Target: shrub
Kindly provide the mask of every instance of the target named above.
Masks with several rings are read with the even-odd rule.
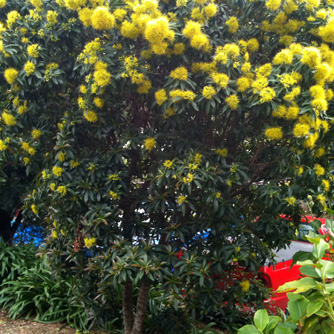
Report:
[[[231,272],[238,265],[254,273],[267,258],[273,263],[272,249],[284,247],[291,239],[303,211],[302,204],[309,193],[313,195],[315,213],[326,211],[332,198],[333,140],[333,99],[334,63],[332,1],[258,0],[212,1],[200,0],[126,0],[122,1],[86,0],[27,1],[2,1],[0,35],[0,70],[4,75],[0,85],[1,105],[0,166],[21,166],[32,180],[24,191],[25,214],[30,220],[43,220],[48,224],[46,253],[50,262],[60,275],[77,277],[91,285],[91,277],[96,278],[94,291],[106,292],[108,286],[121,287],[124,330],[126,334],[142,334],[150,287],[161,283],[167,297],[178,303],[183,288],[189,299],[193,311],[197,313],[201,291],[215,286],[212,278]],[[249,302],[261,302],[262,296],[252,284],[246,293],[239,283],[232,289],[226,289],[215,305],[238,302],[240,298]],[[185,255],[179,261],[175,255],[182,248]],[[280,214],[290,215],[292,221],[280,219]],[[139,287],[137,302],[132,293]]]

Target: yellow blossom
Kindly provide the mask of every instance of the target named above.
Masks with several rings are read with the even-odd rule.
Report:
[[[85,247],[90,248],[95,245],[96,245],[97,240],[95,239],[97,238],[93,238],[85,237],[84,240]]]
[[[296,202],[296,198],[294,197],[289,197],[285,198],[286,202],[290,205],[292,206]]]
[[[283,134],[282,129],[281,127],[271,127],[273,128],[268,128],[265,132],[265,136],[270,140],[279,140],[283,138]]]
[[[32,209],[33,213],[37,215],[38,213],[38,209],[36,205],[34,204],[31,205],[31,211]]]
[[[6,125],[11,126],[15,126],[17,124],[16,120],[14,116],[4,111],[2,114],[2,118]]]
[[[249,280],[245,280],[241,282],[240,285],[242,292],[248,292],[250,287],[250,283]]]
[[[168,98],[165,90],[163,89],[160,90],[155,93],[155,97],[156,101],[159,106],[163,104],[164,102],[168,100]]]
[[[66,186],[58,186],[56,191],[63,196],[66,195],[67,191]]]
[[[183,99],[193,101],[196,96],[195,93],[189,90],[184,90],[177,89],[170,91],[170,96],[174,102],[178,101],[180,98]]]
[[[257,39],[255,38],[253,38],[247,41],[247,49],[251,52],[256,52],[259,48],[259,43]]]
[[[114,200],[119,199],[120,195],[119,197],[119,194],[113,191],[110,191],[109,193],[110,197]]]
[[[109,30],[113,28],[115,24],[115,17],[110,13],[108,8],[103,6],[101,7],[97,7],[94,11],[91,18],[93,28],[99,30]]]
[[[56,11],[50,11],[50,9],[47,13],[47,20],[49,24],[53,24],[52,25],[57,23],[58,22],[57,18],[58,14]]]
[[[314,169],[317,176],[321,176],[325,174],[325,169],[319,164],[315,164]]]
[[[194,179],[194,175],[190,173],[188,173],[186,177],[183,177],[183,182],[187,184],[191,183]]]
[[[52,169],[53,174],[58,177],[61,177],[64,171],[62,167],[54,166]]]
[[[27,49],[28,55],[34,58],[38,58],[40,49],[40,46],[37,44],[33,44],[27,47]]]
[[[294,136],[297,137],[303,137],[307,136],[310,130],[310,126],[306,124],[298,123],[297,123],[294,128],[293,131]]]
[[[73,168],[74,168],[80,165],[80,163],[76,161],[72,160],[70,160],[70,167]]]
[[[166,160],[163,165],[168,168],[171,168],[173,164],[173,161],[169,160]]]
[[[93,77],[94,75],[94,79],[97,85],[101,87],[104,87],[110,84],[111,78],[111,74],[105,69],[95,70]]]
[[[181,205],[185,202],[186,198],[186,196],[182,195],[177,198],[177,202],[180,206]]]
[[[244,76],[245,77],[241,77],[238,79],[237,80],[238,91],[240,92],[244,92],[245,91],[249,88],[251,87],[251,80],[248,78]]]
[[[3,151],[7,149],[7,144],[6,146],[3,140],[0,140],[0,151]]]
[[[228,84],[229,80],[229,78],[226,74],[222,73],[213,73],[211,76],[213,80],[216,84],[222,88],[226,88]]]
[[[217,94],[216,93],[215,89],[211,86],[205,86],[203,89],[202,93],[204,98],[208,99],[212,99],[213,96]]]
[[[84,118],[88,121],[92,123],[93,123],[97,122],[98,118],[96,113],[94,111],[90,110],[86,111],[84,111],[83,114]]]
[[[293,60],[293,55],[292,51],[288,49],[285,49],[276,54],[273,60],[273,64],[275,65],[284,64],[291,64]]]
[[[236,110],[238,108],[239,104],[239,100],[237,96],[237,95],[234,94],[229,96],[225,99],[226,104],[228,104],[228,105],[232,110]]]
[[[4,76],[6,80],[9,84],[13,84],[16,80],[18,75],[18,71],[14,68],[9,68],[5,70],[4,75]]]
[[[216,149],[216,153],[222,157],[225,157],[223,158],[227,157],[228,152],[229,151],[225,148],[221,149]]]
[[[171,71],[170,75],[173,79],[183,81],[187,80],[188,76],[188,72],[186,68],[184,67],[179,67],[172,71]]]
[[[322,186],[325,191],[328,191],[330,188],[330,184],[328,180],[323,179],[322,182]]]
[[[310,68],[314,68],[319,65],[320,65],[321,61],[321,56],[320,52],[317,48],[313,47],[305,47],[302,52],[302,56],[300,61],[304,64],[308,65]]]
[[[33,62],[29,61],[27,61],[24,67],[24,69],[26,73],[27,76],[29,76],[35,72],[35,64]]]
[[[152,137],[145,139],[144,144],[145,149],[149,151],[149,152],[153,150],[155,148],[156,144],[156,142],[154,138]]]
[[[228,26],[228,31],[231,33],[236,33],[239,27],[239,24],[237,18],[234,16],[233,16],[229,18],[230,19],[226,21],[226,25]]]

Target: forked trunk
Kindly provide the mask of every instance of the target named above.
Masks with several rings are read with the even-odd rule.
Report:
[[[124,286],[123,291],[123,319],[125,334],[142,334],[146,315],[150,285],[149,281],[144,279],[140,286],[138,295],[137,299],[136,312],[135,318],[132,309],[133,291],[133,286],[131,281],[127,280]]]

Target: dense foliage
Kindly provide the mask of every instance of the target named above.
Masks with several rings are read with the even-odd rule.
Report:
[[[103,307],[111,286],[123,285],[123,310],[125,333],[141,333],[150,286],[160,283],[171,306],[185,303],[193,315],[233,322],[236,308],[245,303],[262,301],[261,287],[248,279],[234,280],[228,277],[236,264],[254,272],[275,247],[283,247],[292,237],[301,212],[301,203],[308,195],[313,198],[315,214],[328,210],[328,201],[331,197],[332,115],[334,68],[334,43],[333,6],[331,0],[271,0],[212,2],[203,0],[189,1],[126,0],[122,2],[101,0],[11,1],[0,0],[2,20],[0,48],[1,66],[1,111],[0,154],[4,180],[11,174],[7,171],[24,169],[32,180],[29,192],[23,191],[26,218],[42,220],[50,227],[45,255],[59,275],[73,275],[96,285],[87,299],[99,298]],[[133,314],[132,289],[139,286],[135,318]],[[217,279],[225,281],[224,289],[217,292]],[[278,218],[281,213],[292,216],[292,221]],[[180,260],[176,255],[182,248],[183,254]]]
[[[333,332],[334,324],[333,296],[334,288],[334,284],[333,280],[334,274],[333,252],[334,232],[333,234],[334,224],[333,220],[326,220],[326,226],[328,230],[328,235],[320,235],[312,231],[306,236],[306,240],[313,244],[312,252],[299,251],[294,256],[293,263],[301,266],[300,271],[303,277],[299,280],[288,282],[278,288],[278,292],[288,292],[288,311],[289,315],[288,319],[282,319],[277,316],[268,316],[267,310],[260,310],[255,313],[254,318],[254,325],[247,325],[242,327],[237,334],[256,334],[262,333],[266,334],[283,333],[289,334],[298,333],[309,334],[313,333],[324,334]],[[321,222],[315,220],[312,224],[315,230],[320,228]]]

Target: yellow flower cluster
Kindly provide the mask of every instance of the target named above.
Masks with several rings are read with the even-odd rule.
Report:
[[[156,142],[154,138],[152,137],[145,139],[144,144],[145,149],[149,151],[149,152],[153,150],[155,148],[156,144]]]
[[[168,168],[171,168],[173,166],[173,162],[170,160],[166,160],[163,165]]]
[[[176,102],[181,100],[182,99],[186,100],[193,101],[196,96],[197,95],[193,92],[189,90],[184,90],[176,89],[170,91],[170,97],[171,97],[173,102]]]
[[[14,116],[10,114],[5,111],[2,114],[2,118],[5,124],[9,126],[15,126],[17,124],[16,120]]]
[[[16,11],[15,10],[10,12],[7,15],[7,22],[6,20],[8,28],[11,28],[12,25],[16,23],[17,20],[21,19],[21,15]]]
[[[34,63],[30,61],[27,61],[25,65],[24,64],[24,69],[26,73],[27,76],[29,76],[35,72],[35,67],[36,67]]]
[[[32,212],[37,215],[38,213],[38,209],[36,205],[34,204],[32,204],[31,207]]]
[[[11,84],[15,83],[16,80],[18,76],[18,71],[14,68],[9,68],[5,70],[4,75],[5,78],[8,83]]]
[[[190,43],[193,48],[206,52],[210,52],[212,48],[208,36],[201,32],[201,24],[197,22],[189,20],[186,24],[184,29],[182,31],[183,35],[188,38],[190,39]]]
[[[314,168],[315,172],[316,175],[319,176],[323,176],[325,173],[325,169],[319,164],[315,164]]]
[[[85,110],[83,113],[84,118],[89,122],[93,123],[97,122],[98,118],[97,114],[94,111],[90,110]]]
[[[182,205],[185,201],[187,197],[183,195],[179,196],[177,199],[177,203],[180,205]]]
[[[85,247],[90,248],[95,245],[96,245],[97,240],[95,239],[97,238],[93,238],[85,237],[84,240]]]
[[[245,76],[243,77],[239,77],[241,78],[237,79],[237,84],[238,88],[237,88],[239,92],[244,92],[251,87],[252,80]]]
[[[291,206],[295,204],[296,200],[296,198],[294,197],[289,197],[285,198],[285,199],[289,206],[290,204]]]
[[[41,49],[39,45],[37,44],[33,44],[27,47],[27,49],[28,55],[34,58],[38,58],[39,56],[40,49]]]
[[[227,157],[228,152],[229,151],[225,148],[221,149],[216,149],[216,153],[222,157],[225,157],[223,158]]]
[[[7,146],[3,140],[0,140],[0,151],[5,151],[7,148]]]
[[[226,21],[226,25],[228,26],[228,31],[231,33],[236,33],[239,28],[239,24],[237,18],[234,16],[233,16],[229,18],[230,19]]]
[[[49,10],[47,13],[47,19],[48,23],[52,25],[57,23],[58,22],[57,18],[58,16],[58,12]]]
[[[170,77],[171,77],[176,80],[184,81],[187,80],[188,76],[188,72],[186,68],[184,67],[179,67],[172,71],[171,70]]]
[[[101,6],[103,7],[97,7],[92,14],[91,19],[92,25],[94,29],[101,30],[108,30],[112,29],[115,25],[115,17],[112,15],[107,7]]]
[[[67,190],[66,186],[58,186],[56,191],[60,194],[60,195],[65,196],[67,192]]]
[[[232,110],[236,110],[238,108],[239,104],[239,100],[237,96],[237,95],[234,94],[229,96],[225,99],[225,101]]]
[[[265,136],[270,140],[279,140],[283,138],[283,132],[281,127],[271,127],[273,128],[268,128],[265,132]]]
[[[93,75],[95,83],[100,87],[105,87],[110,84],[111,80],[111,75],[107,70],[108,64],[100,62],[97,62],[95,65],[95,70]]]
[[[30,143],[24,142],[22,142],[21,145],[22,149],[31,155],[34,155],[36,152],[36,150],[32,147],[28,144]]]
[[[109,191],[109,193],[110,197],[114,200],[116,200],[120,198],[119,194],[113,191]]]
[[[212,86],[205,86],[203,89],[202,94],[204,98],[208,99],[212,99],[213,96],[216,95],[217,92],[216,91]]]
[[[250,287],[250,283],[249,280],[245,280],[241,282],[240,285],[242,292],[246,292],[245,293],[249,291]]]
[[[164,102],[168,100],[168,98],[165,90],[163,89],[160,90],[155,93],[155,97],[156,101],[159,106],[163,104]]]
[[[133,56],[129,56],[124,58],[124,63],[126,71],[126,72],[121,74],[123,78],[130,77],[132,83],[137,85],[137,92],[141,94],[147,94],[151,88],[152,84],[150,80],[148,80],[144,74],[145,73],[140,73],[138,70],[138,58]]]
[[[54,166],[52,169],[53,174],[58,177],[61,177],[64,171],[62,167]]]

